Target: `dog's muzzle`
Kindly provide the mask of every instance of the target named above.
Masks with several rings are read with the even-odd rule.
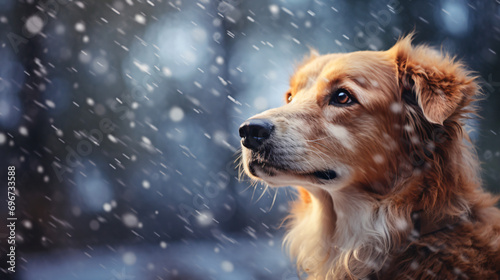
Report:
[[[251,119],[246,121],[240,126],[239,130],[239,134],[242,139],[241,140],[242,145],[249,149],[254,150],[258,149],[267,139],[269,139],[274,129],[274,126],[272,122],[266,119]]]

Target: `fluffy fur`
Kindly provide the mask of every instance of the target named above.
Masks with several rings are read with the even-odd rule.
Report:
[[[477,158],[464,126],[464,120],[474,112],[473,103],[479,94],[476,78],[460,62],[427,46],[412,46],[409,36],[399,40],[389,51],[375,52],[369,51],[344,54],[311,55],[292,77],[286,106],[269,110],[251,118],[269,120],[275,127],[270,137],[258,148],[242,150],[244,170],[252,179],[264,181],[272,186],[297,186],[300,198],[292,204],[285,242],[301,273],[313,279],[500,279],[500,210],[494,207],[497,199],[482,189]],[[330,101],[333,94],[341,89],[349,92],[356,102],[348,106],[333,106]],[[318,177],[316,171],[333,170],[338,176],[330,181]]]

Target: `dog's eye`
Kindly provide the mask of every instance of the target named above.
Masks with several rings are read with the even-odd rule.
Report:
[[[292,99],[292,95],[291,92],[287,92],[286,95],[286,102],[289,103],[291,102],[293,98]]]
[[[339,89],[333,94],[329,104],[331,105],[338,106],[344,106],[352,104],[355,100],[354,99],[348,91],[344,89]]]

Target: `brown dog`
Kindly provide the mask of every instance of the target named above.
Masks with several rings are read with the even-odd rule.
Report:
[[[409,36],[400,40],[388,51],[367,51],[319,56],[312,55],[292,77],[285,106],[263,112],[247,120],[240,128],[244,170],[252,179],[261,180],[272,186],[297,186],[301,198],[293,204],[285,241],[300,271],[307,273],[309,279],[500,279],[500,210],[494,207],[497,199],[482,190],[476,155],[464,127],[464,121],[474,110],[471,105],[479,91],[476,79],[461,63],[426,46],[412,46]]]

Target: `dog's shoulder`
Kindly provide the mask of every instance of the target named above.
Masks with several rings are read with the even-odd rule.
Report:
[[[403,250],[392,257],[386,265],[386,269],[379,272],[382,277],[374,277],[378,279],[407,279],[410,274],[412,279],[500,279],[500,209],[492,207],[480,210],[481,217],[476,217],[438,231],[421,236],[410,242],[408,246]]]

